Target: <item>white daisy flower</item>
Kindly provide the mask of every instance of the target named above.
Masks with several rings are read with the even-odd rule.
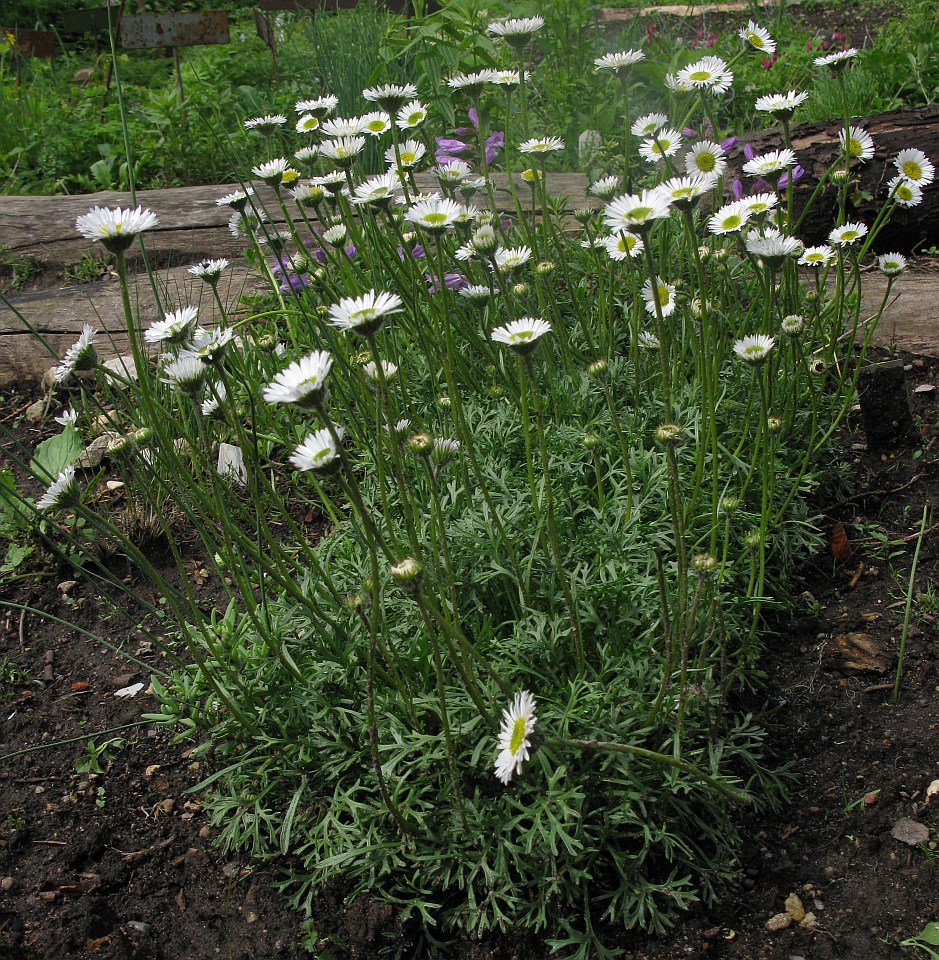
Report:
[[[777,149],[753,158],[745,163],[742,168],[744,172],[750,175],[762,177],[785,171],[797,163],[795,152],[789,148]]]
[[[883,274],[887,276],[894,276],[903,272],[907,266],[907,259],[902,254],[896,253],[881,254],[877,259],[878,267]]]
[[[616,261],[622,261],[628,258],[635,258],[640,256],[644,249],[643,241],[634,234],[621,230],[618,234],[602,238],[602,242],[610,258]]]
[[[247,205],[249,198],[255,194],[255,189],[249,186],[244,189],[236,191],[216,200],[216,206],[228,206],[239,212],[243,211]]]
[[[844,68],[852,60],[857,56],[858,52],[856,48],[852,47],[841,51],[836,51],[814,59],[814,64],[819,67],[828,67],[834,72]]]
[[[420,201],[412,205],[405,213],[405,218],[408,222],[421,229],[434,233],[441,233],[453,225],[459,220],[461,211],[459,204],[451,199],[447,198]]]
[[[564,149],[564,140],[558,137],[549,137],[545,138],[532,138],[519,145],[519,152],[523,154],[545,154],[560,151]]]
[[[421,125],[427,117],[427,107],[418,100],[414,100],[404,106],[397,112],[396,123],[401,130],[411,130]]]
[[[289,161],[284,158],[276,158],[252,168],[252,175],[273,187],[278,187],[283,184],[290,184],[299,178],[299,173],[290,167]]]
[[[206,378],[207,370],[206,365],[197,357],[190,354],[180,356],[163,367],[160,382],[192,395],[200,391]]]
[[[378,104],[380,108],[391,114],[397,113],[406,103],[415,99],[418,90],[414,84],[408,83],[406,84],[387,84],[366,89],[362,94],[364,99]]]
[[[594,62],[596,71],[606,70],[617,73],[645,59],[645,54],[642,50],[633,49],[631,50],[609,53],[595,59]]]
[[[664,84],[666,89],[674,93],[686,93],[692,91],[694,88],[691,82],[684,79],[679,74],[666,73],[664,80]]]
[[[644,138],[649,136],[666,126],[668,122],[668,118],[666,114],[658,113],[651,113],[640,117],[633,123],[630,129],[632,134],[637,137]]]
[[[126,250],[139,234],[158,225],[158,219],[152,211],[139,207],[132,209],[111,209],[95,206],[92,210],[76,219],[76,229],[86,240],[99,241],[112,253],[120,253]]]
[[[757,111],[770,113],[778,119],[787,120],[791,118],[795,111],[809,96],[806,92],[789,91],[785,94],[774,94],[762,96],[756,100],[755,107]]]
[[[834,251],[828,244],[806,247],[798,261],[800,265],[816,268],[823,267],[834,262],[837,259]]]
[[[290,191],[291,196],[298,205],[304,207],[315,207],[323,200],[325,195],[322,187],[311,183],[302,183],[292,188]]]
[[[510,89],[519,85],[520,83],[519,71],[510,69],[492,70],[489,78],[489,82],[504,89]],[[526,71],[526,81],[529,75]]]
[[[731,85],[734,76],[728,69],[725,61],[715,56],[707,56],[696,62],[678,71],[678,80],[687,84],[696,89],[706,89],[715,94],[724,93]]]
[[[75,502],[77,498],[76,469],[72,464],[63,469],[36,504],[36,509],[43,511],[58,507],[63,507]]]
[[[488,25],[488,32],[495,36],[500,36],[511,42],[525,41],[544,27],[545,20],[540,16],[520,18],[513,18],[494,21]]]
[[[322,233],[321,238],[325,243],[331,246],[345,245],[344,244],[348,235],[348,230],[345,224],[339,223],[332,226]]]
[[[913,207],[919,205],[922,201],[922,188],[918,183],[908,180],[904,175],[898,175],[890,180],[887,185],[888,193],[901,207]]]
[[[381,136],[390,130],[392,121],[390,115],[384,111],[377,111],[365,115],[361,118],[364,128],[363,132],[375,137]]]
[[[498,248],[495,252],[494,256],[495,266],[500,272],[509,273],[522,266],[530,260],[532,255],[531,249],[527,245],[514,248]]]
[[[524,763],[530,759],[531,739],[537,722],[535,714],[537,703],[527,690],[516,694],[510,707],[504,710],[502,723],[498,737],[498,746],[499,750],[494,767],[495,776],[505,785],[509,784],[513,776],[521,774]]]
[[[283,115],[277,114],[251,118],[244,121],[244,125],[247,130],[257,132],[265,136],[270,136],[287,123],[287,118]]]
[[[328,428],[323,428],[307,436],[294,450],[289,458],[294,467],[301,471],[322,471],[333,467],[339,456],[339,450]],[[342,427],[335,426],[334,430],[340,441],[345,433]]]
[[[551,331],[550,323],[540,318],[524,317],[492,330],[491,339],[495,342],[505,344],[517,352],[522,353],[529,353],[533,351],[539,338]]]
[[[671,214],[668,200],[655,190],[644,190],[638,195],[627,194],[613,200],[604,208],[604,222],[612,234],[624,230],[642,232],[651,228],[656,220],[667,218]]]
[[[308,408],[317,407],[324,400],[328,377],[332,364],[332,357],[325,351],[315,351],[292,363],[288,367],[276,374],[272,382],[265,387],[262,394],[265,401],[270,404],[285,403],[295,403]]]
[[[458,159],[453,159],[434,168],[434,172],[439,180],[443,183],[450,185],[458,184],[469,176],[472,171],[470,166],[465,161]]]
[[[773,262],[789,256],[801,254],[802,250],[802,243],[794,238],[786,236],[775,228],[769,228],[762,231],[752,230],[748,232],[745,243],[747,250],[755,256]]]
[[[772,55],[776,50],[776,43],[766,29],[756,24],[753,20],[749,20],[747,26],[739,30],[738,34],[741,39],[746,42],[754,49],[766,55]]]
[[[318,131],[322,122],[320,118],[311,113],[307,113],[300,116],[296,122],[295,127],[296,131],[300,133],[312,133]]]
[[[617,175],[609,175],[597,180],[589,186],[588,192],[604,201],[611,201],[619,189],[621,178]]]
[[[231,329],[217,327],[210,330],[199,327],[195,331],[190,342],[181,353],[180,356],[189,355],[196,357],[204,363],[211,364],[217,363],[223,356],[225,348],[234,338],[234,334]]]
[[[734,343],[733,353],[743,361],[753,365],[758,365],[766,360],[774,346],[775,342],[773,337],[763,334],[747,335]]]
[[[734,201],[721,207],[708,221],[708,228],[711,233],[717,235],[723,235],[741,230],[746,224],[751,214],[742,201]]]
[[[311,99],[304,99],[298,100],[295,104],[295,109],[297,113],[309,113],[314,115],[321,119],[331,113],[338,105],[338,97],[330,94]]]
[[[196,321],[198,312],[194,306],[187,306],[180,309],[166,313],[162,319],[154,322],[144,333],[145,342],[154,343],[181,344],[189,338]]]
[[[329,312],[331,323],[340,329],[353,331],[366,336],[373,334],[380,328],[386,316],[402,311],[402,299],[396,294],[371,290],[359,297],[344,298],[337,304],[330,307]]]
[[[337,137],[331,140],[324,141],[320,146],[320,154],[333,161],[336,165],[344,167],[350,166],[354,160],[364,149],[366,141],[361,135],[353,137]]]
[[[373,383],[380,383],[383,375],[385,381],[389,381],[393,379],[398,371],[398,366],[390,361],[381,360],[381,374],[379,368],[374,361],[369,361],[362,366],[363,374]]]
[[[189,268],[188,272],[189,274],[202,280],[211,285],[217,284],[223,271],[229,267],[230,263],[226,258],[220,258],[216,259],[205,259]]]
[[[411,169],[417,165],[426,153],[426,149],[424,145],[418,141],[409,139],[399,146],[400,166],[405,169]],[[385,152],[385,158],[388,163],[393,166],[398,162],[393,147],[389,147]]]
[[[933,182],[935,175],[935,167],[921,150],[913,148],[909,148],[900,151],[893,161],[900,175],[921,187],[927,186]]]
[[[401,188],[401,182],[396,170],[390,170],[384,174],[372,177],[355,187],[355,192],[350,201],[355,204],[372,204],[378,206],[387,205],[394,199],[396,194]]]
[[[684,162],[686,172],[690,175],[700,174],[721,177],[726,167],[726,156],[720,145],[708,140],[703,140],[693,145],[686,154]]]
[[[453,90],[462,92],[472,99],[478,98],[487,84],[492,82],[492,76],[494,71],[488,69],[480,71],[456,74],[447,81],[447,85]]]
[[[208,395],[203,401],[201,408],[202,415],[207,418],[211,418],[220,412],[222,403],[227,399],[227,391],[223,383],[217,383],[214,388],[215,392]]]
[[[716,181],[714,177],[699,174],[689,176],[672,178],[655,188],[673,204],[680,208],[692,206],[698,199],[714,187]]]
[[[739,201],[751,217],[765,213],[775,208],[778,204],[779,198],[776,193],[762,192],[743,198]]]
[[[54,383],[63,383],[74,371],[85,372],[93,369],[97,362],[97,353],[94,346],[94,339],[98,331],[89,324],[85,324],[77,341],[67,349],[53,376]]]
[[[643,141],[637,150],[647,162],[657,163],[665,157],[674,155],[682,147],[682,138],[678,131],[670,128],[664,128],[659,130],[652,136]]]
[[[846,247],[851,245],[867,234],[868,230],[867,226],[861,222],[849,222],[832,230],[829,235],[828,239],[830,243],[840,247]]]
[[[348,118],[338,117],[323,121],[320,127],[320,131],[326,138],[349,137],[360,136],[366,132],[365,117],[352,117]]]
[[[655,350],[660,349],[661,345],[657,336],[649,331],[640,331],[638,335],[638,345],[644,349],[651,350]]]
[[[801,333],[805,326],[805,321],[803,316],[799,315],[787,315],[781,322],[780,327],[783,333],[788,336],[794,337]]]
[[[874,156],[875,149],[873,141],[870,135],[860,127],[850,126],[846,145],[845,132],[843,128],[839,131],[839,143],[842,152],[848,154],[850,159],[865,162]]]
[[[654,288],[651,280],[647,279],[644,283],[641,292],[647,312],[652,315],[656,315],[655,297],[657,296],[662,316],[667,317],[674,313],[676,305],[676,287],[665,282],[662,278],[658,277]]]
[[[78,417],[78,413],[70,406],[60,415],[54,418],[55,422],[64,427],[72,426],[73,428],[77,423]]]
[[[342,193],[346,190],[347,179],[345,174],[339,170],[328,172],[324,175],[311,178],[311,185],[324,188],[331,196],[336,196]]]

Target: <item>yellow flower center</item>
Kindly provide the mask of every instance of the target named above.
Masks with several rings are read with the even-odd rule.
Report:
[[[712,172],[716,166],[716,159],[713,154],[703,152],[697,156],[695,161],[699,170],[705,173]]]
[[[919,180],[922,176],[922,168],[920,164],[914,160],[907,160],[903,165],[902,169],[905,176],[912,180]]]
[[[699,70],[689,74],[689,79],[694,82],[702,82],[708,80],[711,75],[709,71],[705,70]]]
[[[521,716],[514,721],[512,732],[509,744],[509,748],[512,753],[516,754],[522,746],[525,738],[526,722],[525,717]],[[524,339],[529,339],[531,334],[528,330],[528,336]]]
[[[724,229],[731,230],[736,229],[741,224],[741,217],[735,214],[727,217],[723,223]]]

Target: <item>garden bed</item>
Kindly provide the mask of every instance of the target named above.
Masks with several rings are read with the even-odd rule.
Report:
[[[718,909],[693,911],[669,938],[626,938],[627,956],[652,960],[692,957],[783,960],[795,956],[876,960],[912,955],[895,945],[936,918],[939,901],[939,802],[926,803],[926,790],[939,775],[939,715],[935,693],[939,678],[938,534],[932,529],[923,539],[899,697],[891,697],[910,565],[924,505],[939,499],[939,409],[936,390],[912,393],[922,443],[883,454],[870,453],[856,416],[841,437],[840,450],[856,477],[856,490],[826,508],[831,528],[842,522],[853,550],[836,561],[828,550],[799,567],[799,608],[765,634],[765,698],[778,706],[770,762],[793,767],[792,802],[779,813],[748,823],[740,887],[726,889]],[[0,623],[3,704],[0,755],[42,745],[42,749],[3,761],[0,774],[0,957],[7,960],[144,958],[158,960],[307,956],[300,944],[318,945],[312,956],[376,956],[391,945],[408,957],[414,928],[400,924],[388,906],[344,902],[340,888],[315,900],[312,922],[305,924],[272,891],[276,869],[218,853],[192,788],[208,770],[163,731],[146,725],[102,735],[155,708],[145,689],[129,700],[114,696],[118,690],[149,679],[147,664],[161,665],[160,655],[95,598],[84,583],[63,587],[68,571],[48,570],[4,588],[4,597],[98,631],[140,659],[135,664],[66,627],[8,609]],[[493,939],[463,944],[456,955],[475,960],[540,960],[549,954],[538,940]],[[792,892],[816,915],[817,928],[764,929]],[[35,396],[28,391],[11,396],[2,416],[30,446],[50,430],[24,421],[21,408]],[[102,757],[105,774],[75,771],[90,741],[101,747],[114,736],[127,743]],[[910,388],[938,384],[937,360],[907,356]],[[928,842],[911,846],[890,835],[898,821],[910,818],[929,829]],[[219,587],[208,573],[195,577],[201,602],[211,605]],[[866,637],[867,660],[856,645],[853,669],[843,654],[845,637]],[[148,546],[168,576],[174,566],[157,539]],[[194,572],[202,568],[195,544],[183,544]]]

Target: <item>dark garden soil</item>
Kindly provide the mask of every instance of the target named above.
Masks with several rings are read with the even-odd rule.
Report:
[[[770,765],[790,764],[799,777],[782,812],[749,821],[738,886],[727,889],[717,907],[696,909],[667,939],[620,938],[633,960],[715,957],[729,960],[866,959],[911,956],[896,944],[939,916],[939,795],[930,800],[929,787],[939,776],[939,600],[930,586],[939,582],[939,536],[929,527],[920,554],[899,693],[892,697],[912,557],[925,504],[939,500],[939,390],[939,360],[905,357],[917,435],[912,443],[881,453],[869,450],[856,412],[840,440],[841,455],[853,466],[857,485],[851,497],[823,507],[833,547],[801,564],[794,613],[765,633],[766,701],[776,709]],[[166,733],[148,724],[105,735],[155,707],[145,689],[132,698],[116,697],[117,690],[147,679],[150,671],[66,626],[8,609],[0,614],[0,922],[0,960],[118,960],[202,960],[307,956],[303,936],[325,956],[377,957],[397,945],[405,958],[414,954],[415,931],[401,928],[389,908],[362,901],[347,905],[340,890],[319,899],[307,931],[272,889],[276,870],[218,850],[192,788],[209,769]],[[4,584],[1,595],[94,630],[150,666],[167,665],[159,651],[94,598],[84,582],[62,589],[66,572],[44,569],[34,577]],[[540,960],[549,953],[538,940],[462,944],[456,954],[465,960]],[[51,430],[22,417],[29,395],[10,397],[0,419],[30,446]],[[126,739],[101,775],[75,770],[89,739],[100,746],[112,735]],[[791,893],[815,919],[798,924],[785,911]],[[209,603],[214,585],[207,575],[200,588]],[[776,915],[784,929],[769,931],[765,923]],[[11,753],[39,745],[46,748],[10,758]],[[147,547],[159,559],[159,543]]]

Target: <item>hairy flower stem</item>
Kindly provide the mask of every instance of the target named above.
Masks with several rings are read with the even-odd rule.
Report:
[[[582,674],[585,668],[585,653],[579,618],[561,555],[551,480],[551,470],[545,435],[543,411],[539,393],[534,387],[536,381],[531,356],[524,355],[524,368],[529,384],[523,384],[523,396],[530,383],[533,402],[544,479],[545,507],[551,554],[571,621],[574,638],[577,669]]]
[[[656,269],[651,250],[651,246],[647,239],[644,245],[644,251],[647,270],[650,280],[656,325],[656,331],[660,344],[659,350],[662,378],[664,414],[666,422],[672,422],[671,383],[671,371],[669,367],[669,357],[671,353],[671,337],[667,336],[658,289],[658,273]]]

